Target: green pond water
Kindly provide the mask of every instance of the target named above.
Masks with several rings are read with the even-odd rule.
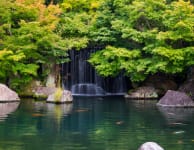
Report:
[[[73,104],[66,104],[60,105],[48,104],[44,102],[39,102],[32,100],[22,100],[20,104],[0,104],[0,150],[137,150],[141,144],[147,141],[154,141],[158,143],[166,150],[194,150],[194,109],[177,109],[157,108],[155,105],[155,101],[146,102],[140,101],[133,102],[125,100],[121,98],[110,98],[75,98]]]

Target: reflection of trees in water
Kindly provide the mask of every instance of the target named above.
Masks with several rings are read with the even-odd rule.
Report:
[[[50,103],[40,102],[35,102],[34,105],[35,108],[34,108],[36,112],[38,112],[39,112],[39,114],[37,113],[37,116],[40,115],[42,114],[40,113],[44,113],[44,115],[47,115],[54,118],[59,119],[64,116],[69,115],[67,114],[71,114],[73,108],[73,104],[62,104],[58,105]]]
[[[60,119],[60,118],[69,114],[71,114],[73,108],[73,104],[62,104],[58,105],[50,103],[40,102],[35,102],[34,105],[35,108],[34,108],[37,113],[38,111],[37,116],[40,115],[41,117],[41,113],[45,113],[42,115],[47,115],[53,118]]]
[[[19,104],[19,102],[14,102],[10,103],[0,103],[0,121],[4,120],[8,115],[9,114],[13,112],[18,108]]]
[[[37,128],[40,130],[45,130],[49,129],[48,131],[49,132],[54,132],[56,133],[60,129],[62,125],[62,121],[64,118],[65,117],[72,113],[73,105],[74,104],[62,104],[58,105],[50,103],[40,102],[35,102],[34,104],[34,108],[36,112],[34,115],[38,117],[39,115],[39,118],[37,118]],[[50,130],[50,129],[54,129],[52,130],[54,131]]]
[[[30,150],[39,149],[62,149],[70,147],[73,149],[127,149],[137,149],[140,145],[146,141],[156,141],[165,148],[166,143],[171,144],[173,150],[179,150],[181,146],[176,144],[180,137],[173,134],[174,129],[166,127],[164,118],[155,105],[150,106],[141,102],[137,104],[126,102],[123,100],[115,100],[111,99],[107,100],[103,99],[96,99],[92,98],[90,99],[76,100],[70,105],[62,105],[48,104],[44,102],[33,102],[33,107],[30,102],[26,102],[32,107],[28,107],[28,109],[20,108],[15,115],[20,118],[11,117],[2,123],[0,127],[0,137],[1,141],[5,141],[14,142],[23,147],[12,149],[26,149]],[[12,126],[9,131],[6,128],[11,124]],[[186,129],[184,133],[188,133]],[[9,132],[9,136],[7,136],[7,132]]]
[[[124,120],[123,118],[125,113],[125,103],[120,103],[120,101],[114,101],[112,104],[110,99],[110,101],[105,101],[101,99],[92,97],[93,98],[74,100],[73,106],[72,104],[63,105],[45,104],[41,104],[36,103],[36,111],[39,112],[44,112],[46,117],[38,118],[39,120],[37,124],[39,129],[42,130],[48,130],[48,132],[56,134],[56,130],[54,129],[58,128],[59,129],[59,133],[66,132],[70,132],[82,134],[87,134],[87,132],[94,128],[95,124],[104,123],[105,118],[109,118],[113,120],[112,124],[115,125],[115,123]]]
[[[147,109],[145,110],[150,109],[154,109],[156,106],[157,100],[151,100],[147,99],[145,100],[142,99],[138,100],[126,100],[126,104],[129,105],[131,105],[136,108],[143,109]]]

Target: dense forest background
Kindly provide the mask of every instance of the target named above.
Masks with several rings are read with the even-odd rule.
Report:
[[[68,61],[68,51],[73,50],[80,50],[88,47],[99,46],[103,49],[94,53],[88,61],[92,64],[100,75],[105,76],[115,76],[122,71],[129,77],[132,82],[140,82],[145,80],[149,75],[159,73],[170,74],[184,74],[190,67],[194,65],[194,1],[174,0],[102,0],[9,0],[0,0],[0,82],[5,83],[14,89],[19,89],[34,79],[44,80],[50,70],[50,66],[57,66]]]

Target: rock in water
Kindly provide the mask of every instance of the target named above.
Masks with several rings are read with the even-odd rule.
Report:
[[[154,99],[158,98],[158,95],[155,89],[156,88],[150,87],[149,87],[143,86],[145,87],[140,87],[132,91],[127,95],[126,94],[125,98],[132,99]]]
[[[161,146],[154,142],[147,142],[143,144],[139,147],[139,149],[137,150],[164,150]]]
[[[54,103],[58,104],[67,103],[72,103],[73,99],[71,92],[67,90],[64,90],[62,94],[60,99],[58,100],[55,99],[55,93],[52,94],[48,96],[47,101],[49,103]]]
[[[168,90],[165,95],[161,98],[157,104],[159,106],[175,107],[194,107],[194,103],[192,99],[187,95],[185,94],[187,93],[176,91]]]
[[[17,93],[10,89],[5,85],[4,84],[0,84],[0,102],[14,102],[12,101],[16,102],[14,101],[19,101],[20,99]]]

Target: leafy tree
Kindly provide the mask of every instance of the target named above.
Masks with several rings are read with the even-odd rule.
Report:
[[[182,0],[176,1],[169,4],[162,0],[157,1],[149,0],[142,1],[138,0],[131,1],[133,2],[128,1],[129,5],[124,5],[126,1],[124,2],[119,2],[120,5],[116,5],[118,8],[115,13],[118,17],[113,17],[110,26],[111,29],[120,34],[120,41],[125,41],[123,45],[113,44],[100,52],[94,53],[89,61],[94,65],[99,74],[106,76],[111,75],[115,75],[121,71],[125,70],[126,75],[130,77],[132,81],[143,81],[148,75],[157,73],[158,72],[162,72],[168,74],[173,74],[180,73],[190,66],[194,65],[194,49],[193,45],[194,41],[194,28],[193,24],[194,20],[194,6],[190,2],[186,2]],[[128,47],[126,44],[128,41]],[[119,1],[116,0],[115,3]]]
[[[61,37],[54,32],[59,19],[58,15],[59,16],[61,12],[60,8],[56,5],[50,5],[46,7],[41,0],[27,1],[28,0],[20,1],[19,0],[13,3],[10,2],[7,6],[11,11],[9,11],[4,15],[2,10],[1,14],[4,18],[8,17],[2,24],[1,30],[3,31],[1,37],[2,41],[1,50],[1,60],[0,65],[5,69],[1,69],[1,79],[3,80],[12,79],[6,84],[10,84],[14,88],[18,87],[22,83],[27,83],[33,78],[37,75],[37,70],[41,64],[48,63],[50,62],[54,64],[66,62],[67,58],[66,59],[67,54],[64,47],[64,43]],[[5,66],[9,65],[9,67]]]
[[[90,30],[92,27],[96,17],[96,11],[100,5],[101,1],[91,0],[64,0],[64,2],[60,5],[63,11],[60,21],[57,28],[57,34],[58,32],[65,41],[66,39],[67,44],[66,44],[69,50],[74,49],[79,49],[87,47],[91,41],[89,36]]]
[[[50,64],[56,68],[60,68],[58,64],[68,61],[67,54],[68,50],[76,49],[79,50],[88,46],[95,45],[103,45],[104,49],[93,54],[89,61],[102,76],[114,76],[123,70],[126,75],[130,77],[132,81],[143,81],[148,75],[160,72],[170,74],[182,73],[186,69],[194,64],[193,58],[194,54],[194,33],[193,25],[194,19],[194,7],[191,1],[175,0],[171,1],[160,0],[156,1],[152,0],[144,0],[146,1],[137,0],[65,0],[0,0],[0,29],[0,82],[6,82],[15,88],[24,83],[27,83],[38,75],[37,70],[42,66],[46,66],[46,64]],[[59,69],[56,69],[55,72],[59,73]],[[48,72],[44,69],[44,73]]]

